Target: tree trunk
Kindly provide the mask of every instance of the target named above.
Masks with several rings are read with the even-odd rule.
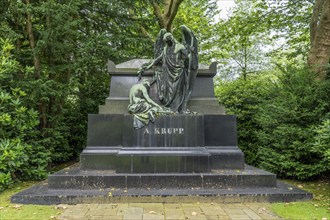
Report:
[[[32,16],[28,9],[27,11],[27,24],[26,22],[27,28],[27,32],[29,39],[29,43],[32,50],[33,56],[33,60],[36,76],[37,79],[40,78],[41,67],[40,66],[40,60],[39,56],[35,53],[34,48],[35,50],[35,39],[32,26]],[[30,0],[25,0],[26,5],[29,6],[30,6]]]
[[[321,80],[325,79],[327,75],[327,68],[325,68],[329,65],[330,53],[330,0],[316,0],[315,7],[314,5],[312,17],[310,25],[310,36],[311,46],[310,51],[308,57],[308,65],[312,70],[318,74],[318,79]]]
[[[32,51],[33,61],[35,72],[35,79],[39,79],[41,75],[41,65],[40,58],[36,52],[35,49],[36,46],[32,23],[32,16],[29,10],[27,10],[26,14],[27,18],[26,23],[26,29],[29,40],[30,47]],[[47,125],[46,109],[46,105],[44,101],[38,104],[40,105],[38,107],[40,124],[42,128],[45,128]],[[31,0],[25,0],[25,3],[28,9],[31,6],[30,1]]]
[[[151,5],[152,5],[154,11],[154,15],[157,17],[158,21],[158,23],[161,29],[165,29],[169,32],[171,32],[172,24],[175,17],[178,11],[178,9],[183,0],[164,0],[164,9],[162,10],[157,0],[149,0]]]

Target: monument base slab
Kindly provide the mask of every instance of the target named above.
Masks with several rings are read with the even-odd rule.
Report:
[[[149,174],[118,174],[114,171],[109,170],[105,171],[87,171],[81,170],[78,166],[74,166],[67,168],[49,176],[48,181],[30,188],[14,195],[11,199],[12,203],[31,204],[41,204],[45,205],[60,204],[96,203],[143,202],[221,202],[226,203],[249,202],[288,202],[302,200],[307,200],[312,198],[312,194],[299,189],[276,180],[276,175],[247,165],[241,170],[214,170],[208,173],[189,173],[173,174],[169,173]]]

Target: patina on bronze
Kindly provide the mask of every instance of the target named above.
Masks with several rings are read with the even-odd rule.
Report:
[[[148,124],[150,121],[154,122],[156,113],[157,114],[164,114],[172,112],[160,106],[151,99],[148,94],[148,91],[150,87],[150,82],[147,80],[143,80],[142,83],[137,84],[132,86],[130,90],[129,96],[130,102],[128,109],[129,113],[130,113],[134,115],[134,120],[133,124],[134,128],[141,128]]]
[[[197,41],[195,36],[191,30],[184,25],[181,26],[182,36],[182,42],[177,41],[172,34],[163,29],[159,33],[154,46],[154,59],[149,62],[142,65],[138,72],[140,80],[144,71],[150,69],[154,66],[156,67],[155,74],[151,83],[156,82],[158,97],[163,106],[170,109],[172,112],[182,114],[188,114],[193,113],[187,108],[187,104],[190,99],[198,69]],[[141,113],[138,111],[131,111],[129,112],[135,115]],[[146,113],[144,109],[142,113]],[[138,119],[140,117],[134,117]]]

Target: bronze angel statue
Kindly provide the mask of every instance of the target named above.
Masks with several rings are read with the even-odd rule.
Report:
[[[156,66],[155,74],[153,78],[153,82],[156,82],[158,95],[161,102],[165,107],[169,108],[174,112],[186,114],[187,113],[192,113],[187,109],[187,104],[191,96],[198,69],[197,41],[195,36],[191,30],[183,24],[180,28],[182,32],[182,41],[181,43],[174,38],[172,34],[163,29],[159,33],[154,46],[154,59],[140,68],[139,72],[139,78],[141,78],[141,74],[146,70]]]

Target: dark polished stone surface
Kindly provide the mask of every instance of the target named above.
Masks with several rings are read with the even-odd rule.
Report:
[[[191,202],[211,202],[220,203],[265,202],[288,202],[303,201],[312,199],[312,194],[299,189],[293,186],[277,181],[277,187],[245,188],[229,189],[203,188],[171,189],[147,189],[135,188],[125,189],[121,188],[117,189],[89,190],[49,190],[47,185],[37,185],[14,195],[10,198],[12,203],[25,204],[39,204],[44,205],[67,204],[79,204],[83,203],[88,204],[117,203],[126,203],[131,202],[142,203],[159,202],[164,203]]]
[[[237,146],[237,133],[236,120],[236,116],[232,115],[204,115],[204,124],[205,142],[205,146]]]
[[[178,173],[183,172],[207,172],[213,169],[243,169],[244,165],[244,155],[241,150],[237,147],[236,117],[228,115],[200,115],[180,115],[160,116],[156,117],[156,121],[141,129],[137,130],[133,128],[133,117],[130,115],[89,115],[88,136],[88,147],[81,153],[81,168],[85,170],[99,170],[113,169],[120,173],[126,172],[131,173],[141,173],[174,172]]]
[[[150,146],[155,147],[179,147],[210,146],[237,146],[236,116],[231,115],[183,115],[161,116],[156,117],[156,121],[141,129],[137,130],[133,128],[133,117],[129,115],[112,114],[106,115],[94,115],[89,115],[87,143],[88,147],[97,146],[141,146],[146,147]],[[167,129],[162,135],[162,128]],[[148,132],[145,131],[147,127]]]
[[[204,121],[202,115],[180,115],[158,116],[154,123],[150,123],[146,126],[140,129],[134,129],[132,125],[133,125],[133,116],[129,115],[125,115],[123,125],[124,129],[123,134],[123,146],[126,147],[171,147],[193,147],[204,146]]]
[[[193,188],[229,188],[241,188],[272,187],[276,187],[276,175],[247,165],[244,169],[239,170],[229,169],[223,169],[213,170],[209,172],[193,173],[173,173],[169,172],[147,173],[117,173],[113,170],[82,170],[78,167],[74,167],[64,170],[58,172],[49,176],[49,189],[86,189],[109,188]],[[168,163],[169,167],[174,163]],[[153,163],[152,158],[149,162]],[[200,161],[202,165],[204,161]]]
[[[111,169],[116,170],[117,173],[165,173],[186,173],[193,172],[197,173],[210,171],[211,167],[209,165],[209,157],[205,155],[207,151],[200,152],[193,150],[178,152],[172,151],[165,151],[158,154],[154,152],[146,152],[147,155],[141,155],[142,152],[131,152],[123,153],[120,149],[117,154],[91,154],[83,153],[81,156],[81,169],[86,171],[91,170],[107,170]]]
[[[129,147],[125,148],[119,147],[95,147],[86,148],[81,155],[80,159],[81,165],[81,169],[86,170],[103,170],[112,169],[119,173],[134,173],[132,172],[141,173],[174,172],[178,173],[185,172],[206,172],[215,169],[244,169],[244,155],[240,149],[236,146],[230,147],[198,147],[188,148],[190,147],[179,148],[169,147],[165,148],[157,147],[138,148]]]
[[[94,146],[115,146],[122,145],[123,131],[123,121],[124,115],[118,114],[101,115],[96,115],[90,114],[88,117],[88,127],[87,142],[87,146],[91,147]]]
[[[299,189],[276,180],[275,175],[265,171],[248,166],[242,170],[214,170],[213,172],[198,174],[191,173],[187,174],[164,174],[117,174],[113,171],[109,170],[105,171],[83,171],[76,167],[67,168],[50,176],[48,181],[32,187],[16,194],[11,197],[12,203],[31,204],[41,204],[45,205],[60,204],[96,203],[145,202],[178,202],[182,201],[189,202],[218,202],[222,203],[253,202],[288,202],[304,200],[308,200],[312,198],[312,194]]]

